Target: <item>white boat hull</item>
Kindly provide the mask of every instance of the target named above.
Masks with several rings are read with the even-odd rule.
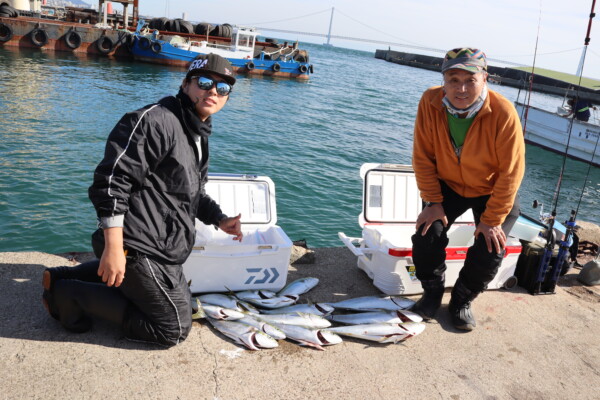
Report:
[[[600,144],[598,140],[600,136],[600,125],[579,121],[531,106],[528,108],[526,122],[525,113],[526,106],[517,102],[515,106],[525,130],[525,142],[562,154],[566,152],[569,157],[600,166]],[[571,129],[571,134],[569,140],[569,129]],[[569,127],[572,121],[572,128]]]

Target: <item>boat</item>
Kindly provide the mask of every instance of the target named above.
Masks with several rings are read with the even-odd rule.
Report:
[[[519,101],[518,96],[515,106],[520,116],[521,122],[524,128],[524,137],[526,142],[569,157],[600,167],[600,120],[596,112],[596,107],[591,106],[595,99],[586,94],[584,88],[577,86],[574,97],[566,91],[562,106],[557,108],[556,112],[541,109]],[[595,0],[593,0],[589,17],[587,32],[583,49],[578,68],[577,74],[581,83],[587,49],[590,39],[590,33],[594,14]],[[576,119],[575,105],[584,100],[590,107],[590,119],[584,121]],[[564,103],[568,96],[572,98],[567,109]],[[533,78],[534,65],[532,69],[530,91],[533,86]]]
[[[213,25],[200,23],[195,27],[189,21],[139,17],[137,10],[137,0],[123,0],[124,12],[120,14],[111,14],[90,9],[67,7],[59,9],[48,7],[33,11],[29,9],[18,9],[4,4],[2,0],[0,8],[0,47],[13,48],[31,48],[43,51],[55,51],[76,54],[107,56],[127,60],[136,60],[169,65],[185,65],[201,51],[217,53],[229,59],[238,73],[293,78],[305,81],[313,71],[307,50],[299,49],[297,42],[290,45],[286,42],[280,45],[273,39],[257,40],[258,32],[251,28],[237,27],[231,30],[223,29],[230,24]],[[150,25],[142,30],[139,21],[150,20]],[[134,9],[131,15],[127,12],[127,4],[134,4]],[[195,28],[207,29],[204,33],[198,34]],[[191,30],[184,33],[183,25]],[[19,0],[24,4],[29,1]]]
[[[569,157],[600,167],[600,121],[594,112],[588,122],[580,121],[568,115],[569,111],[564,107],[558,107],[556,113],[532,106],[528,106],[516,100],[515,105],[520,117],[522,125],[525,127],[524,136],[527,143],[561,154],[565,154]]]
[[[229,60],[237,73],[244,74],[292,78],[304,80],[309,78],[309,74],[313,72],[313,65],[308,63],[308,55],[305,51],[298,49],[297,43],[290,45],[277,45],[272,42],[268,43],[257,42],[258,32],[252,27],[232,26],[232,35],[229,41],[222,40],[217,41],[197,35],[192,35],[161,33],[156,30],[151,33],[145,26],[145,20],[140,20],[138,24],[130,50],[135,60],[153,63],[186,67],[199,54],[215,53]]]
[[[115,29],[106,25],[95,25],[68,20],[45,18],[42,14],[36,13],[19,11],[19,15],[15,17],[0,17],[0,47],[30,48],[48,51],[68,52],[78,54],[100,55],[131,58],[126,46],[124,46],[130,33],[127,29]]]

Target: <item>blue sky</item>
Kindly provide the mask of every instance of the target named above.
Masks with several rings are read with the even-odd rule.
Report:
[[[140,14],[158,17],[181,18],[185,12],[187,20],[248,25],[278,29],[327,34],[332,7],[335,7],[332,34],[342,36],[379,40],[445,50],[455,47],[469,46],[482,48],[490,58],[532,66],[536,54],[535,66],[570,73],[576,73],[584,44],[592,0],[494,0],[460,0],[451,2],[447,0],[304,0],[300,1],[292,0],[204,0],[200,1],[168,0],[140,0]],[[584,76],[600,79],[600,16],[594,19],[585,63]],[[262,29],[264,35],[303,42],[324,43],[324,38],[293,34],[275,33]],[[388,46],[332,39],[332,45],[372,51]],[[442,56],[444,53],[423,51],[399,46],[391,46],[394,50]],[[600,2],[596,6],[596,13],[600,15]],[[116,3],[112,7],[120,9],[120,5]]]

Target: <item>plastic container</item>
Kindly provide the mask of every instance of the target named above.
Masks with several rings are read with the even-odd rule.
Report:
[[[363,193],[363,210],[359,217],[359,224],[362,228],[362,238],[351,238],[341,232],[337,235],[357,257],[357,266],[366,272],[373,281],[374,285],[384,293],[390,295],[423,293],[420,282],[417,278],[412,257],[412,244],[411,237],[415,231],[415,221],[421,209],[421,201],[412,166],[389,164],[364,164],[359,171],[364,182]],[[448,232],[449,243],[446,249],[446,287],[453,286],[463,265],[469,247],[474,242],[473,234],[475,230],[472,213],[468,212],[459,217]],[[517,282],[514,272],[521,249],[521,244],[517,238],[508,237],[505,257],[494,280],[488,285],[488,289],[509,288],[514,287]]]
[[[263,176],[209,174],[206,192],[218,203],[227,215],[235,216],[241,213],[242,229],[244,237],[242,242],[234,241],[231,236],[211,226],[207,226],[197,220],[195,245],[190,256],[183,266],[185,276],[191,283],[190,288],[193,293],[224,292],[257,289],[279,290],[285,286],[292,246],[292,242],[281,228],[277,225],[275,194],[274,184],[270,178]]]

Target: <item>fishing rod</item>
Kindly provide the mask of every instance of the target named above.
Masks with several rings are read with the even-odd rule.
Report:
[[[528,117],[528,113],[530,106],[531,94],[533,90],[533,84],[535,68],[539,38],[540,27],[541,23],[541,0],[540,3],[540,10],[538,22],[538,26],[534,53],[534,57],[533,61],[532,68],[529,78],[529,88],[526,99],[527,99],[526,106],[524,109],[524,120],[523,133],[525,133],[527,125]]]
[[[563,178],[564,174],[567,156],[571,138],[573,124],[580,91],[584,64],[588,46],[591,39],[590,35],[593,18],[596,16],[594,12],[596,0],[592,0],[591,12],[589,18],[587,31],[584,43],[584,50],[581,61],[579,71],[579,80],[573,105],[573,116],[570,121],[569,125],[567,141],[562,165],[553,199],[553,208],[548,223],[546,242],[543,255],[540,261],[536,283],[534,287],[534,293],[554,293],[555,286],[561,272],[572,242],[571,238],[574,234],[576,223],[576,219],[590,171],[590,169],[588,169],[581,195],[576,210],[571,210],[569,219],[566,223],[566,231],[559,245],[559,249],[552,269],[548,285],[542,292],[542,287],[546,280],[555,245],[554,234],[554,224],[557,213],[557,207]],[[600,136],[599,134],[590,163],[590,168]]]

